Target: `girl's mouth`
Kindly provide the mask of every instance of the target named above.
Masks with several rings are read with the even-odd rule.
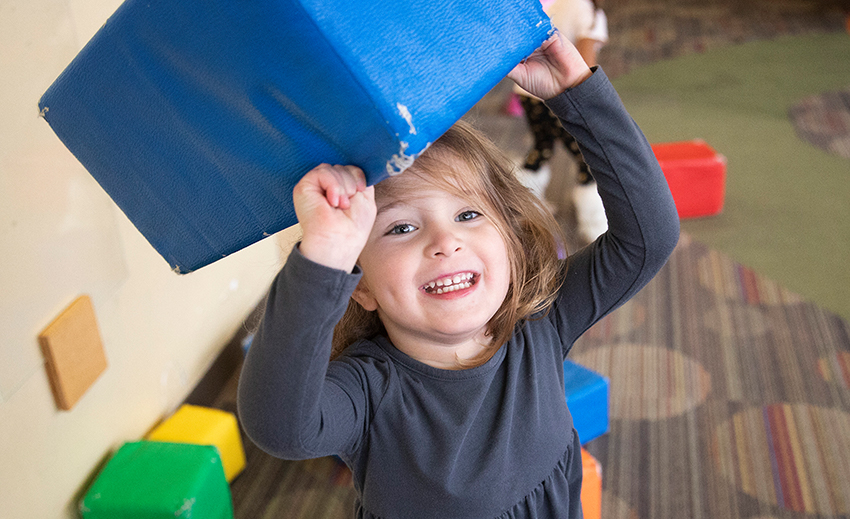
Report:
[[[475,284],[477,280],[476,276],[470,272],[456,274],[435,280],[423,286],[422,289],[429,294],[444,294],[468,288]]]

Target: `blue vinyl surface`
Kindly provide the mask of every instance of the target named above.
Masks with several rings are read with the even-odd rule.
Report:
[[[609,380],[596,372],[567,359],[564,363],[565,394],[568,406],[573,419],[574,425],[582,445],[608,432],[609,428]]]
[[[40,99],[40,111],[57,135],[177,273],[191,272],[296,223],[291,197],[292,188],[309,169],[322,162],[359,165],[371,184],[399,171],[465,113],[548,36],[552,26],[536,0],[473,2],[407,0],[372,2],[330,0],[278,1],[264,0],[126,0]]]

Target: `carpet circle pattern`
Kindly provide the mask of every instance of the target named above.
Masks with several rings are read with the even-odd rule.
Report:
[[[845,89],[806,97],[789,109],[789,115],[798,136],[802,139],[832,154],[850,159],[850,86]]]
[[[636,344],[621,344],[614,346],[601,346],[574,356],[573,360],[608,377],[611,381],[609,411],[611,418],[629,420],[659,420],[681,415],[696,408],[705,401],[711,391],[712,384],[710,375],[699,363],[678,351],[656,346]]]

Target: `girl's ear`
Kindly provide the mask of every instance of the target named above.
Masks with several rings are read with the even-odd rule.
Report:
[[[367,311],[375,311],[378,307],[377,301],[371,293],[363,279],[361,278],[351,297]]]

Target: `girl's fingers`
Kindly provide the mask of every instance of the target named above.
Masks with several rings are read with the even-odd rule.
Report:
[[[350,198],[359,191],[363,191],[366,187],[365,176],[360,168],[353,166],[347,166],[322,164],[310,172],[316,175],[315,181],[330,206],[335,208],[346,209],[350,207]]]
[[[366,189],[366,179],[365,174],[359,167],[348,165],[344,166],[345,170],[352,176],[355,181],[355,191],[362,191]]]
[[[361,170],[353,166],[341,166],[337,165],[332,168],[336,179],[336,207],[344,210],[350,208],[350,198],[363,189],[365,189],[365,178]]]

